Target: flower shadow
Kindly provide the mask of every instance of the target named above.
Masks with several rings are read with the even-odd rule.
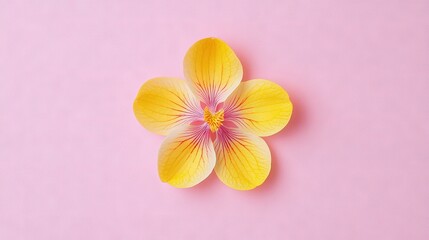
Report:
[[[249,60],[249,59],[253,59],[249,56],[249,51],[248,51],[241,46],[241,45],[232,43],[231,45],[235,53],[239,59],[243,68],[243,76],[242,81],[246,81],[251,79],[255,76],[253,76],[252,68],[251,66],[252,64]]]

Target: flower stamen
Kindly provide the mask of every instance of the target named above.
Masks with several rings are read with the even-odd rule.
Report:
[[[210,129],[212,132],[216,132],[222,124],[224,120],[224,110],[222,109],[218,111],[214,114],[212,114],[208,108],[209,107],[205,107],[204,110],[204,121],[209,125]]]

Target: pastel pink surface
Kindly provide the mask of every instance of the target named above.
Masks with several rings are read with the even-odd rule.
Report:
[[[429,240],[429,96],[429,2],[415,0],[345,1],[335,0],[313,1],[100,1],[2,1],[0,7],[0,240],[39,239],[325,239],[333,240],[354,239],[404,239]],[[291,122],[280,134],[266,138],[273,155],[273,171],[263,186],[251,192],[240,192],[227,188],[213,174],[203,183],[192,189],[176,189],[160,182],[157,173],[157,153],[163,138],[142,129],[133,115],[132,104],[138,90],[145,80],[158,76],[182,77],[182,60],[187,50],[195,41],[208,36],[218,37],[229,43],[243,62],[245,79],[267,78],[283,86],[289,93],[294,104],[294,112]]]

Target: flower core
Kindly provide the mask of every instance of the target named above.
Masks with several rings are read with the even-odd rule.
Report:
[[[218,129],[222,124],[224,120],[224,110],[222,109],[218,111],[214,114],[211,113],[208,107],[205,107],[204,112],[204,121],[209,125],[210,129],[212,132],[216,132]]]

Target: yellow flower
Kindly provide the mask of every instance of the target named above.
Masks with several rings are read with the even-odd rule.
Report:
[[[167,136],[159,151],[158,167],[160,179],[175,187],[182,188],[192,187],[207,178],[214,169],[220,180],[229,187],[240,190],[247,190],[255,188],[263,183],[269,174],[271,167],[271,156],[269,148],[261,136],[267,136],[277,133],[286,126],[291,116],[293,106],[286,91],[276,84],[270,81],[262,79],[257,79],[241,82],[243,74],[242,65],[232,49],[222,40],[215,38],[206,38],[195,43],[188,51],[184,59],[184,67],[185,81],[175,78],[156,78],[148,80],[140,89],[133,105],[135,115],[140,124],[150,131]]]

